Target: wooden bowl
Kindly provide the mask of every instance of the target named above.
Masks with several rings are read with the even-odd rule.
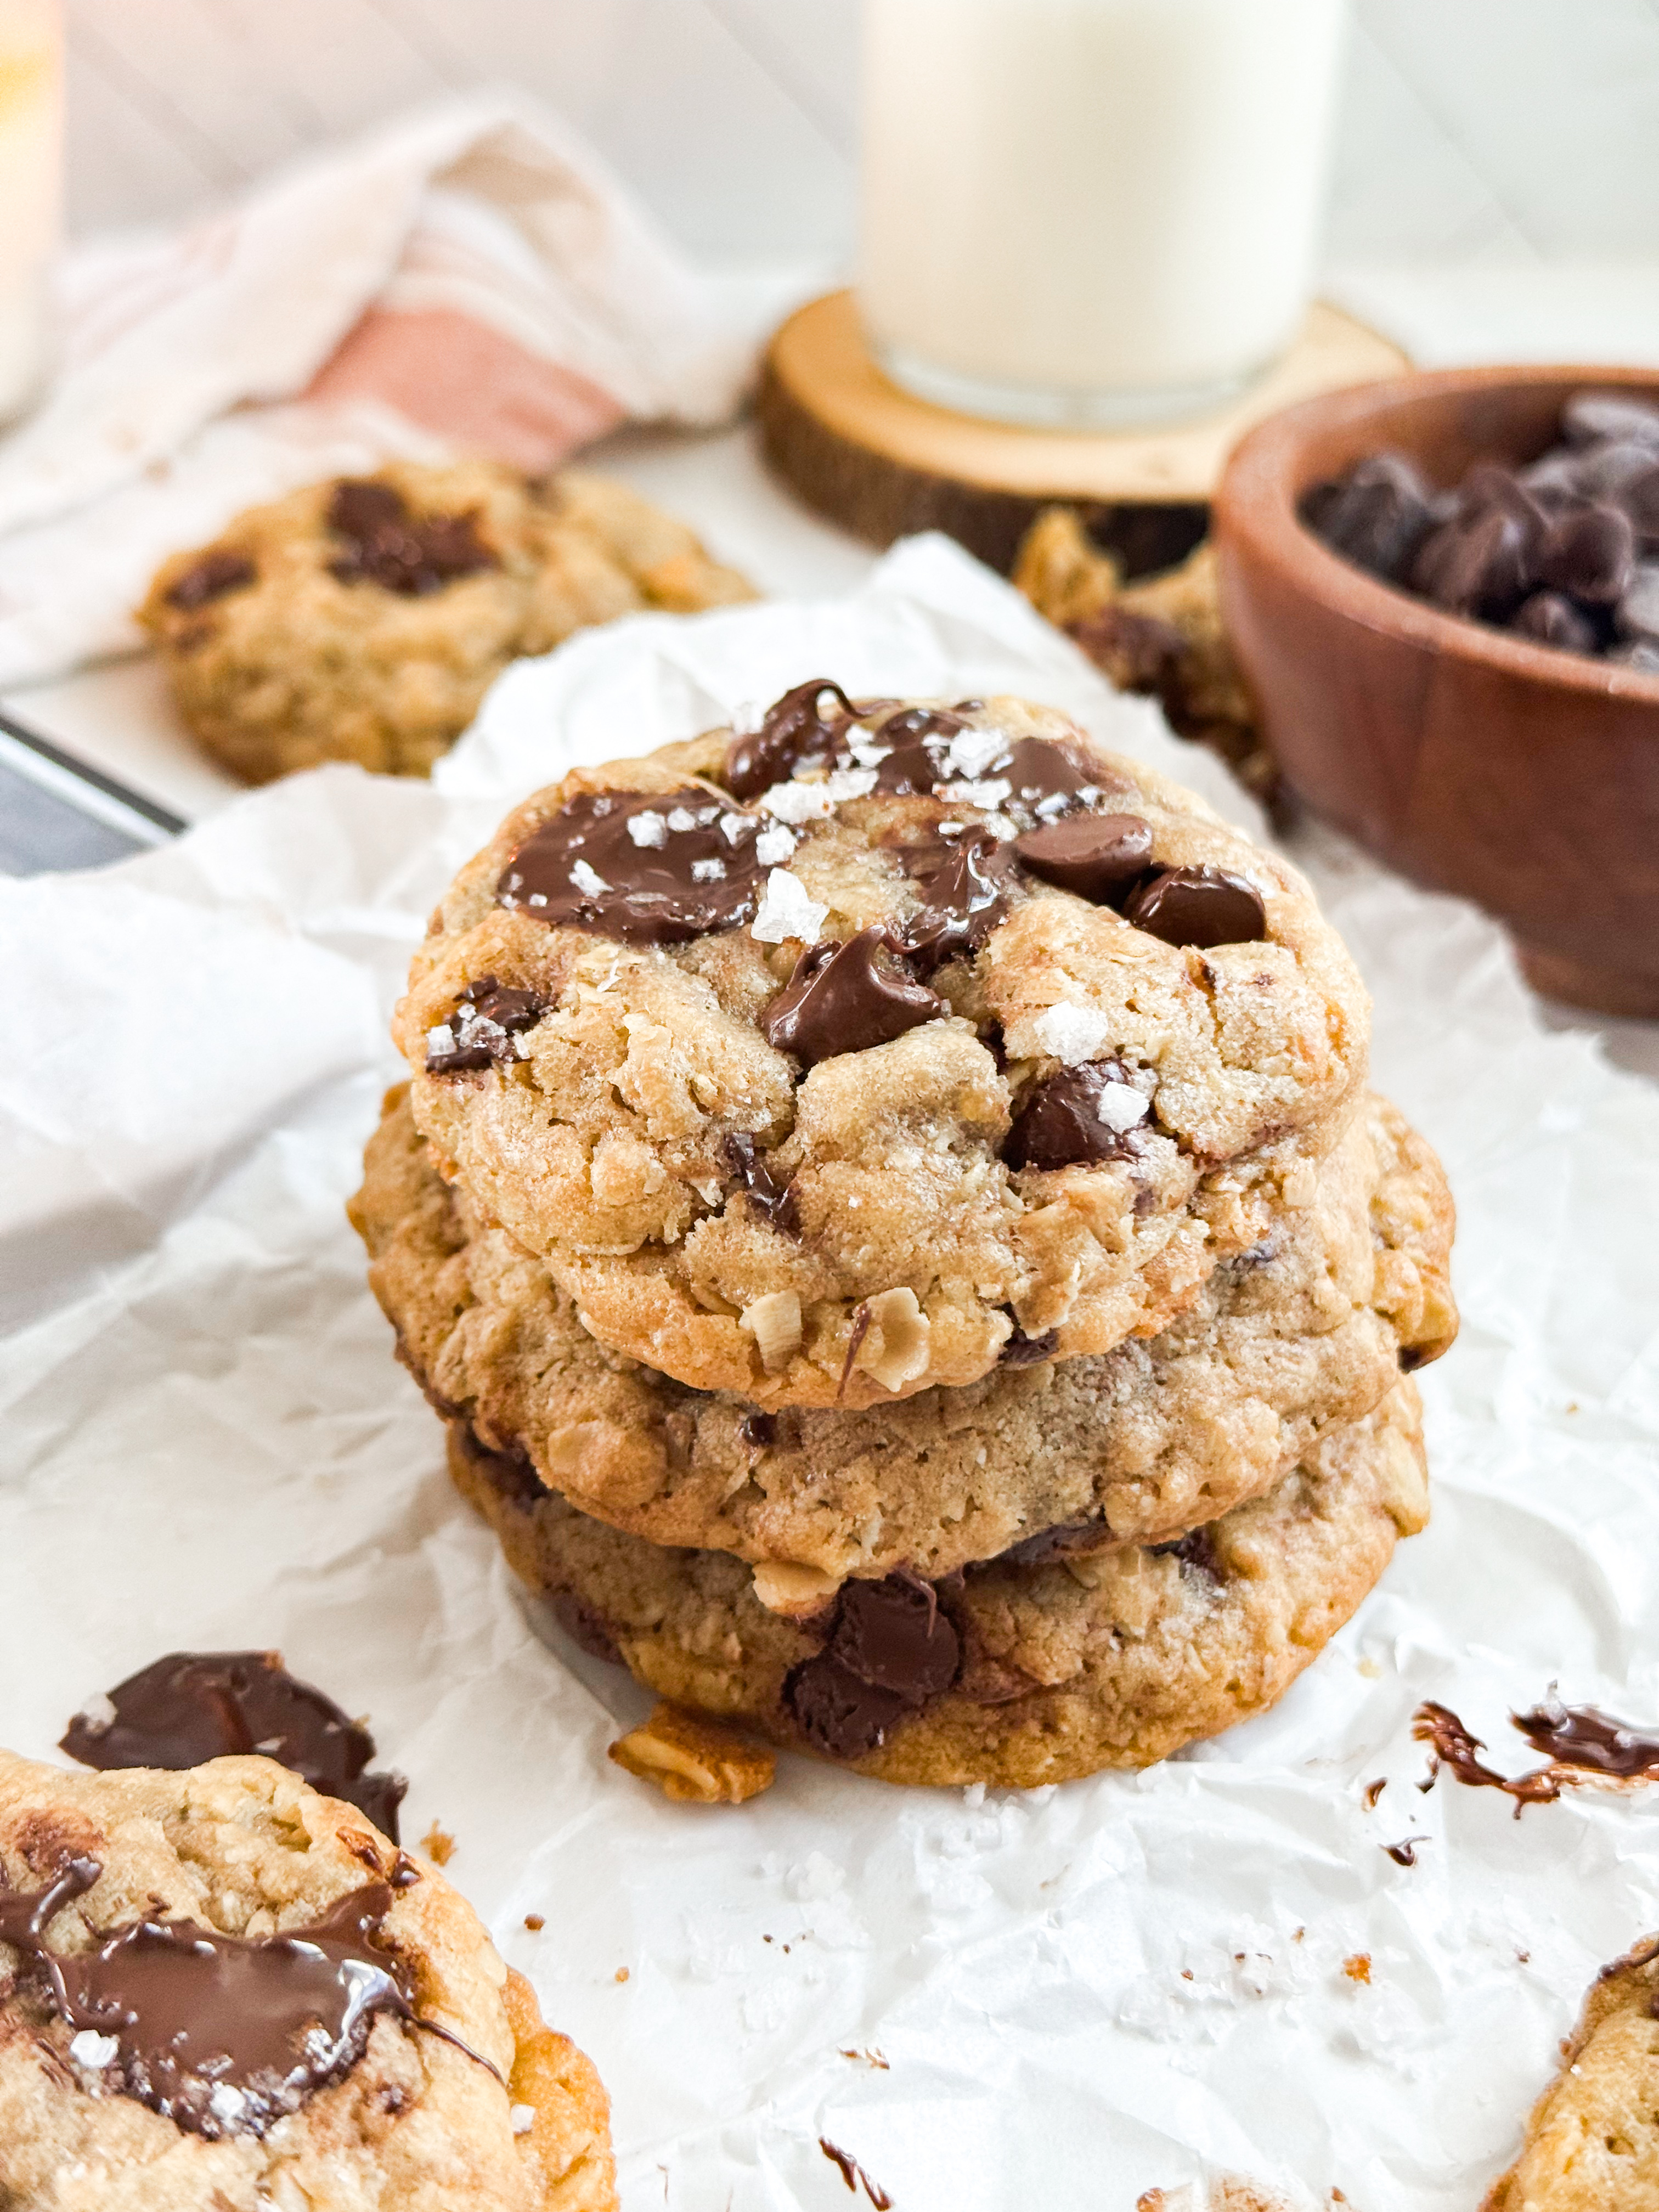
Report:
[[[1294,792],[1381,859],[1421,884],[1472,897],[1510,927],[1528,979],[1543,993],[1606,1013],[1659,1017],[1659,677],[1569,654],[1445,613],[1376,580],[1331,551],[1297,520],[1297,501],[1312,484],[1385,447],[1407,453],[1437,485],[1451,485],[1479,458],[1522,464],[1553,444],[1564,398],[1585,386],[1659,396],[1659,371],[1542,367],[1423,373],[1316,398],[1285,410],[1249,432],[1233,453],[1217,492],[1213,517],[1224,622],[1262,713],[1266,738]]]

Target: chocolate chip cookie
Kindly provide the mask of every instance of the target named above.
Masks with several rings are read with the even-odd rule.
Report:
[[[534,483],[495,464],[474,460],[441,468],[394,462],[371,477],[315,484],[236,518],[213,544],[173,556],[159,570],[137,618],[157,642],[183,719],[210,754],[252,783],[329,760],[348,760],[378,772],[424,775],[471,719],[487,688],[513,657],[547,651],[578,629],[651,606],[683,612],[753,597],[745,580],[711,560],[691,532],[620,485],[578,472]]]
[[[1079,1552],[1172,1538],[1277,1483],[1325,1429],[1368,1414],[1409,1366],[1438,1357],[1456,1328],[1447,1277],[1453,1210],[1437,1160],[1393,1108],[1376,1098],[1323,1164],[1310,1204],[1285,1216],[1260,1247],[1216,1267],[1191,1308],[1156,1338],[1068,1362],[1047,1362],[1032,1345],[966,1389],[927,1391],[884,1408],[758,1411],[738,1398],[693,1392],[609,1351],[587,1334],[546,1267],[435,1174],[401,1091],[390,1095],[351,1212],[372,1253],[371,1285],[398,1332],[401,1355],[439,1407],[465,1418],[483,1439],[524,1450],[541,1480],[584,1510],[657,1543],[731,1551],[752,1565],[760,1601],[781,1610],[814,1609],[847,1575],[878,1577],[902,1567],[932,1578],[1028,1540]]]
[[[548,1266],[599,1340],[695,1388],[731,1392],[757,1406],[860,1407],[979,1380],[1013,1346],[1067,1359],[1158,1331],[1189,1302],[1218,1259],[1258,1244],[1340,1138],[1364,1086],[1369,1007],[1350,960],[1300,878],[1153,770],[1102,751],[1061,714],[1008,697],[942,705],[850,700],[833,684],[810,681],[776,702],[753,731],[719,730],[641,759],[578,770],[517,808],[446,894],[416,961],[395,1031],[412,1070],[414,1115],[441,1170]]]
[[[323,2208],[395,2203],[401,2212],[611,2212],[617,2203],[605,2094],[590,2063],[567,2039],[543,2027],[529,1984],[505,1969],[471,1910],[432,1865],[392,1846],[358,1814],[258,1757],[223,1758],[191,1771],[72,1774],[0,1753],[0,2202],[98,2212],[165,2206],[167,2212],[251,2212],[281,2203]]]
[[[1588,1993],[1575,2033],[1563,2045],[1561,2069],[1529,2115],[1521,2155],[1485,2199],[1481,2212],[1653,2212],[1659,2204],[1659,1936],[1650,1936],[1603,1970]]]
[[[459,1421],[449,1431],[452,1475],[497,1530],[510,1565],[531,1589],[554,1597],[571,1632],[674,1704],[745,1723],[775,1741],[890,1782],[1037,1786],[1113,1767],[1145,1766],[1272,1705],[1348,1617],[1382,1573],[1398,1538],[1425,1525],[1426,1487],[1416,1386],[1405,1378],[1366,1419],[1328,1432],[1278,1487],[1173,1544],[1041,1560],[1026,1550],[933,1583],[908,1574],[851,1583],[808,1620],[787,1619],[760,1605],[743,1565],[725,1553],[662,1548],[590,1518],[540,1486],[524,1455],[488,1451]]]

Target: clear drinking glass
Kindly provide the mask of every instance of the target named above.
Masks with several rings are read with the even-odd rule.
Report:
[[[63,24],[59,0],[0,0],[0,425],[19,416],[37,394],[46,377],[50,356],[49,269],[62,233]]]
[[[1121,427],[1201,411],[1245,387],[1294,337],[1310,298],[1342,42],[1346,0],[866,0],[860,307],[872,351],[895,381],[922,397],[963,411],[1049,428]]]

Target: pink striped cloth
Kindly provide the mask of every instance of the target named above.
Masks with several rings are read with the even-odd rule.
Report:
[[[490,97],[425,112],[283,172],[228,210],[163,237],[92,245],[76,252],[64,270],[61,370],[41,406],[0,443],[0,686],[21,684],[137,642],[128,616],[163,555],[210,535],[240,508],[321,476],[369,469],[386,458],[466,449],[541,471],[629,418],[712,426],[738,406],[753,363],[757,331],[739,325],[581,142],[554,117],[511,100]]]

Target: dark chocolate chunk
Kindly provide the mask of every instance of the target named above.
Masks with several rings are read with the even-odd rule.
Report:
[[[114,1713],[106,1722],[76,1715],[58,1747],[83,1765],[105,1771],[142,1766],[182,1771],[216,1757],[256,1752],[273,1759],[321,1792],[358,1806],[395,1843],[398,1838],[398,1807],[408,1786],[400,1775],[366,1771],[376,1748],[372,1736],[322,1692],[288,1674],[277,1652],[171,1653],[126,1680],[107,1694]]]
[[[769,1043],[811,1066],[824,1059],[888,1042],[945,1012],[945,1006],[935,994],[906,975],[889,955],[892,941],[884,926],[866,927],[845,943],[822,942],[801,956],[787,985],[766,1006],[759,1024]]]
[[[738,1425],[741,1440],[752,1449],[762,1449],[770,1447],[776,1440],[778,1425],[775,1415],[750,1408],[740,1419]]]
[[[961,1667],[961,1641],[932,1587],[905,1575],[895,1574],[880,1582],[854,1581],[843,1584],[827,1642],[822,1650],[793,1669],[785,1684],[785,1702],[810,1742],[832,1758],[854,1758],[878,1747],[894,1727],[949,1689]]]
[[[1058,1524],[1016,1542],[997,1556],[994,1564],[1021,1568],[1034,1568],[1051,1565],[1065,1559],[1091,1553],[1112,1543],[1111,1530],[1103,1517],[1097,1517]]]
[[[1510,611],[1525,594],[1530,580],[1528,527],[1513,513],[1500,506],[1489,506],[1473,514],[1462,514],[1440,526],[1423,544],[1410,571],[1413,587],[1448,612],[1466,616],[1477,613],[1498,617]]]
[[[428,1075],[443,1075],[480,1069],[513,1060],[517,1055],[516,1037],[534,1025],[546,1009],[546,1002],[532,992],[500,985],[495,976],[489,975],[467,987],[449,1021],[429,1034],[424,1067]]]
[[[746,921],[756,910],[763,870],[754,854],[759,820],[693,786],[663,794],[617,792],[582,794],[541,824],[511,858],[496,889],[498,903],[550,924],[588,929],[626,942],[672,944]]]
[[[847,729],[860,718],[860,709],[838,684],[825,678],[799,685],[781,696],[767,709],[759,731],[735,738],[727,750],[722,778],[726,788],[741,799],[751,799],[790,777],[798,766],[810,760],[832,761],[843,748]],[[841,712],[825,717],[821,708],[826,694],[834,699]]]
[[[1628,515],[1614,506],[1601,504],[1565,514],[1551,523],[1534,546],[1531,556],[1532,572],[1540,584],[1584,605],[1609,607],[1621,598],[1632,582],[1635,557],[1635,531]]]
[[[1571,445],[1580,446],[1613,441],[1641,443],[1659,453],[1659,406],[1619,392],[1587,391],[1574,394],[1563,407],[1560,421],[1561,433]]]
[[[1016,1322],[999,1356],[999,1364],[1016,1368],[1042,1364],[1051,1358],[1059,1341],[1058,1329],[1049,1329],[1034,1336],[1029,1335]]]
[[[738,1176],[752,1207],[781,1232],[791,1236],[799,1235],[799,1220],[792,1182],[777,1182],[765,1156],[758,1152],[753,1135],[736,1131],[726,1135],[724,1146],[726,1159],[733,1173]]]
[[[1108,1085],[1127,1085],[1129,1073],[1121,1060],[1109,1059],[1060,1069],[1030,1088],[1020,1103],[1003,1149],[1003,1157],[1012,1170],[1048,1170],[1132,1157],[1137,1149],[1134,1128],[1122,1133],[1101,1118],[1100,1105]]]
[[[1337,552],[1366,570],[1392,582],[1403,574],[1436,520],[1431,489],[1413,464],[1403,454],[1387,452],[1358,461],[1341,480],[1316,485],[1304,497],[1299,509],[1303,521]]]
[[[1152,834],[1149,824],[1136,816],[1082,814],[1029,830],[1015,840],[1015,849],[1024,865],[1040,878],[1099,904],[1115,905],[1145,872],[1152,860]]]
[[[947,961],[981,946],[1004,917],[1016,872],[1012,848],[997,845],[987,832],[968,832],[957,845],[927,848],[907,854],[907,863],[921,880],[924,903],[905,923],[898,937],[899,950],[923,975],[931,974]]]
[[[175,580],[164,596],[167,604],[183,611],[193,611],[219,598],[252,585],[258,580],[255,564],[244,556],[223,548],[210,549]]]
[[[1516,611],[1511,625],[1516,633],[1534,641],[1580,654],[1595,653],[1600,639],[1594,623],[1566,597],[1556,591],[1539,591],[1533,593]]]
[[[1151,1547],[1154,1556],[1176,1558],[1183,1570],[1218,1584],[1225,1578],[1217,1553],[1212,1533],[1209,1526],[1200,1526],[1172,1542]]]
[[[1246,879],[1224,870],[1204,866],[1176,868],[1161,872],[1135,893],[1126,904],[1125,916],[1133,925],[1172,945],[1205,949],[1231,944],[1261,941],[1267,935],[1265,906],[1259,892]]]
[[[399,596],[428,596],[461,577],[499,566],[496,554],[478,537],[475,514],[414,516],[395,487],[370,480],[344,480],[336,485],[327,515],[329,528],[347,546],[344,554],[330,564],[330,574],[343,583],[371,582]]]
[[[141,1920],[93,1935],[94,1948],[70,1953],[49,1949],[45,1930],[60,1909],[93,1887],[103,1869],[94,1858],[72,1857],[40,1892],[0,1893],[0,1939],[21,1953],[22,1972],[69,2027],[112,2039],[117,2050],[100,2070],[105,2091],[141,2101],[182,2130],[211,2140],[260,2136],[319,2088],[343,2077],[362,2056],[375,2015],[384,2012],[468,2047],[414,2011],[412,1981],[402,1962],[374,1940],[393,1900],[392,1883],[378,1881],[347,1894],[315,1922],[278,1936],[244,1939],[189,1921]]]

